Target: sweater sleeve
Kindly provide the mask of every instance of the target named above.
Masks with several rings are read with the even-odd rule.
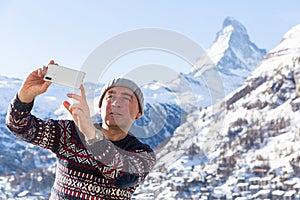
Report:
[[[114,181],[114,185],[119,188],[126,188],[131,187],[142,182],[155,165],[156,159],[155,155],[153,151],[149,146],[142,143],[135,138],[131,136],[125,142],[127,147],[122,148],[110,141],[105,139],[101,141],[95,143],[88,147],[97,161],[99,169],[105,177]]]
[[[9,130],[17,137],[27,142],[32,144],[37,145],[43,148],[48,149],[54,152],[55,150],[54,146],[56,137],[55,130],[55,126],[53,120],[49,120],[45,121],[34,116],[30,113],[33,106],[33,102],[31,103],[24,103],[20,101],[17,96],[12,100],[7,112],[6,121],[6,125]]]

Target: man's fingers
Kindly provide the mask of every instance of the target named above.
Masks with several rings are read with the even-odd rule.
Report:
[[[72,98],[76,100],[81,103],[86,103],[86,96],[84,87],[83,87],[81,83],[80,88],[80,95],[71,93],[70,93],[66,95],[70,98]]]
[[[72,114],[78,114],[79,112],[82,113],[83,111],[83,109],[81,105],[82,104],[76,103],[71,104],[71,103],[67,101],[63,101],[63,104],[66,109]]]
[[[55,60],[50,60],[48,64],[48,65],[51,64],[57,64],[53,61]]]
[[[75,120],[75,116],[76,117],[78,121],[80,119],[80,117],[84,117],[82,110],[77,108],[72,108],[72,115]]]
[[[70,103],[67,101],[63,101],[63,104],[66,109],[70,112],[71,115],[72,113],[72,112],[70,108],[71,103]]]
[[[85,100],[86,98],[85,90],[82,84],[80,86],[80,91],[81,95]]]
[[[81,103],[82,101],[82,97],[79,95],[70,93],[66,95],[68,96],[67,97],[71,98]]]
[[[42,70],[44,69],[40,68],[37,70],[37,73],[38,77],[43,77],[43,73]]]
[[[52,83],[52,82],[45,81],[41,87],[42,92],[43,91],[46,91]]]

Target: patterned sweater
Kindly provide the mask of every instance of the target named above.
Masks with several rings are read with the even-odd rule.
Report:
[[[70,120],[43,120],[36,117],[30,113],[34,103],[23,103],[16,97],[12,101],[9,107],[6,119],[7,126],[14,135],[28,142],[50,150],[56,154],[57,160],[56,178],[51,193],[51,199],[130,199],[137,186],[141,183],[154,166],[155,162],[155,155],[153,151],[149,146],[142,143],[135,137],[129,133],[124,139],[117,141],[110,141],[106,139],[97,142],[90,146],[86,145],[83,134],[77,128],[74,122]]]

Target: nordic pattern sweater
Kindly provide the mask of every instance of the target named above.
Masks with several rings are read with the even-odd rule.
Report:
[[[72,120],[43,120],[36,117],[30,113],[34,103],[23,103],[16,97],[12,101],[9,107],[6,119],[6,123],[9,130],[16,136],[25,141],[49,150],[56,154],[57,160],[56,178],[51,193],[50,199],[92,199],[130,199],[138,185],[142,182],[153,167],[155,163],[155,155],[153,151],[149,146],[142,143],[135,137],[129,133],[123,140],[115,142],[105,139],[90,146],[86,145],[83,134],[77,128],[75,124]]]

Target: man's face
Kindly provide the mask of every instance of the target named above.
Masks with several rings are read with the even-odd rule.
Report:
[[[139,104],[136,96],[134,92],[130,89],[126,87],[119,86],[115,86],[107,90],[103,98],[102,104],[100,109],[101,115],[103,121],[103,125],[118,128],[124,131],[128,131],[135,119],[136,119],[142,115],[139,111]]]

